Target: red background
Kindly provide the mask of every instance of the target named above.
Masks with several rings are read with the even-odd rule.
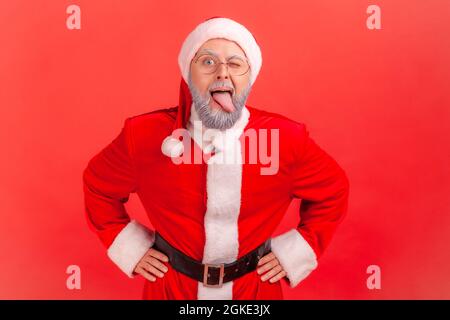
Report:
[[[338,161],[348,174],[351,186],[349,212],[316,270],[294,290],[284,286],[286,299],[337,299],[450,298],[450,165],[450,19],[450,1],[421,1],[240,1],[54,1],[1,1],[0,5],[0,101],[1,109],[0,212],[0,298],[111,299],[140,299],[143,279],[128,279],[109,260],[98,238],[89,230],[84,214],[81,173],[90,158],[118,134],[126,117],[177,104],[180,75],[176,59],[183,40],[196,25],[211,16],[227,16],[245,25],[257,38],[263,52],[263,66],[249,99],[249,105],[280,113],[307,124],[313,138]],[[81,267],[81,290],[67,290],[66,285],[66,267],[73,264]],[[81,30],[67,30],[66,9],[71,3],[81,6]],[[366,9],[371,3],[381,7],[381,30],[368,30]],[[381,266],[381,290],[368,290],[366,268],[373,264]],[[126,207],[132,216],[149,225],[136,195],[132,195]],[[297,223],[298,203],[293,203],[276,234],[283,232]]]

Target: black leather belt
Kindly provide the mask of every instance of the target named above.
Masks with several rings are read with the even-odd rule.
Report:
[[[202,283],[207,287],[222,287],[223,283],[231,281],[243,275],[256,269],[259,259],[263,256],[271,251],[271,240],[270,238],[253,250],[232,263],[220,264],[205,264],[193,259],[171,245],[157,232],[155,232],[155,241],[152,247],[168,256],[171,266],[176,270]]]

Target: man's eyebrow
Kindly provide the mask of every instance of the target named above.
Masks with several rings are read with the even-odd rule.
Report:
[[[217,56],[217,52],[216,54],[213,50],[209,49],[203,49],[199,51],[198,54],[202,53],[204,51],[210,54]]]
[[[217,53],[210,49],[205,48],[205,49],[200,50],[197,54],[198,55],[202,53],[204,51],[210,54],[216,56],[214,57],[218,57]],[[242,56],[238,54],[233,54],[235,55],[232,55],[226,58],[227,59],[233,58],[236,57],[240,58],[244,60],[246,59]]]

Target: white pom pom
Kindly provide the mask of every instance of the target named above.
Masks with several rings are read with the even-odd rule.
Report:
[[[177,157],[181,155],[183,153],[184,149],[183,142],[178,139],[171,137],[173,136],[169,136],[164,139],[162,144],[161,146],[161,150],[163,154],[169,157]]]

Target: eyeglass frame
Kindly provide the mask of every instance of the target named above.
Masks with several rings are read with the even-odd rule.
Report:
[[[205,55],[210,55],[216,58],[219,62],[217,65],[216,69],[213,72],[209,73],[202,73],[205,74],[214,74],[218,70],[220,65],[225,64],[226,64],[227,70],[229,74],[229,67],[228,63],[230,62],[222,62],[220,58],[214,53],[208,50],[207,53],[203,53],[200,55],[198,57],[195,61],[192,62],[197,63],[200,58],[201,57]],[[247,64],[248,66],[247,70],[243,73],[238,75],[231,75],[234,76],[242,76],[246,74],[251,68],[250,69],[250,64],[247,58],[239,55],[234,55],[232,56],[227,58],[227,60],[229,60],[235,57],[237,57],[244,60]],[[198,53],[196,53],[193,58],[193,60],[195,59]]]

